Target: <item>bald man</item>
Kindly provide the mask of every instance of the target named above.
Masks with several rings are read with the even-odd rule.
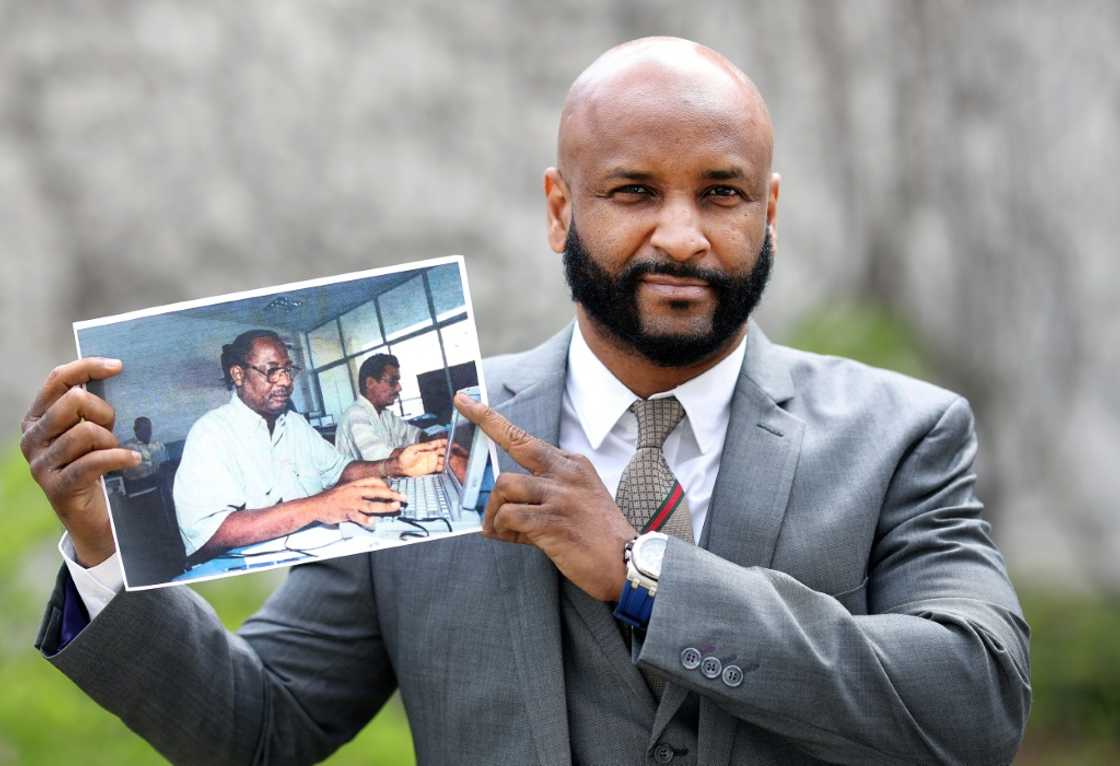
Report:
[[[771,170],[771,127],[764,103],[752,83],[721,55],[687,41],[654,37],[611,49],[579,76],[563,105],[557,165],[544,173],[549,243],[562,258],[576,307],[575,322],[536,350],[486,361],[491,407],[456,400],[502,447],[502,471],[486,510],[483,534],[298,567],[262,610],[233,636],[188,588],[123,594],[101,560],[114,561],[96,476],[129,460],[101,430],[111,425],[111,410],[76,385],[119,372],[119,364],[97,359],[74,362],[53,373],[25,420],[24,451],[81,556],[62,570],[38,644],[48,659],[174,762],[311,763],[353,737],[396,688],[401,691],[421,764],[811,764],[1009,763],[1021,737],[1029,703],[1027,629],[974,491],[975,434],[968,404],[956,395],[897,375],[773,345],[751,320],[774,258],[779,179]]]

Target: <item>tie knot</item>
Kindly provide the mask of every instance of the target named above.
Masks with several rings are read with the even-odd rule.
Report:
[[[668,435],[684,417],[683,407],[675,397],[662,398],[636,401],[629,408],[636,416],[638,423],[638,448],[661,448]]]

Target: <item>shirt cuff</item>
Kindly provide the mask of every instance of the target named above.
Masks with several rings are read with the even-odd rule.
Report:
[[[76,555],[68,534],[64,533],[57,547],[64,560],[77,592],[86,608],[90,621],[94,620],[114,596],[122,590],[124,585],[120,565],[119,553],[115,553],[103,562],[87,569],[77,562]]]

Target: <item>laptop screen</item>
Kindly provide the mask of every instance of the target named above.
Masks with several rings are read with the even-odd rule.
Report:
[[[466,475],[469,463],[470,452],[474,437],[475,425],[455,411],[450,425],[448,449],[445,456],[446,472],[455,479],[456,489],[461,490],[466,480]]]

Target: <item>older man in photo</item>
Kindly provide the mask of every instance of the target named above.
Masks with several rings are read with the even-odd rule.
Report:
[[[203,415],[190,429],[174,484],[175,508],[188,561],[203,561],[232,548],[287,535],[316,522],[335,524],[349,521],[372,527],[379,515],[397,510],[403,497],[388,488],[384,480],[394,476],[415,476],[442,470],[442,442],[417,445],[393,457],[378,461],[360,461],[340,454],[298,413],[289,408],[294,379],[298,373],[281,338],[274,331],[254,330],[243,333],[222,349],[221,363],[226,382],[233,391],[229,402]]]

